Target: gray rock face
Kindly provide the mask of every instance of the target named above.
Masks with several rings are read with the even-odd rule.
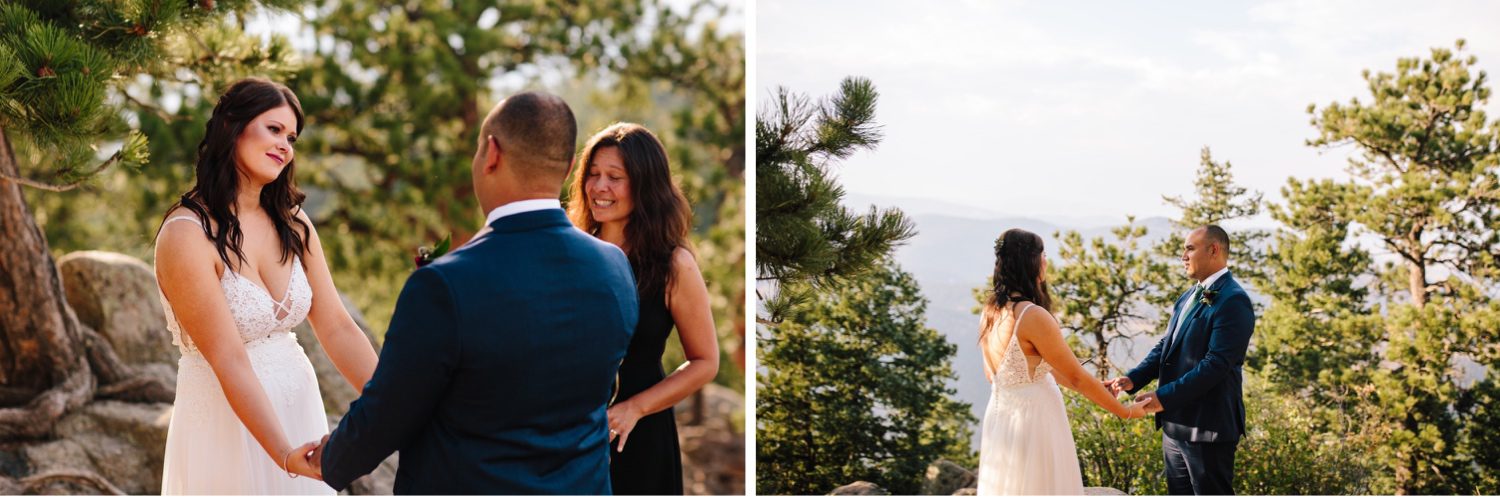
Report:
[[[114,401],[97,401],[69,414],[59,421],[57,428],[58,440],[25,447],[23,452],[34,475],[57,472],[68,473],[95,473],[121,490],[133,494],[160,493],[167,425],[170,419],[171,408],[170,404],[143,404]],[[65,487],[56,487],[54,491],[66,491]]]
[[[1084,491],[1084,495],[1089,496],[1119,496],[1128,495],[1127,493],[1110,487],[1085,487]]]
[[[970,496],[977,495],[977,489],[973,487],[968,487],[966,488],[962,488],[954,492],[952,495],[959,496]]]
[[[875,484],[865,481],[859,481],[839,487],[830,492],[828,495],[890,495],[889,492]]]
[[[68,254],[58,260],[57,265],[63,281],[66,298],[81,322],[96,330],[112,344],[115,351],[124,362],[135,365],[166,364],[175,372],[179,353],[172,344],[160,302],[154,273],[150,267],[138,259],[121,254],[97,251],[83,251]]]
[[[921,488],[922,495],[952,495],[957,491],[964,488],[975,487],[977,483],[977,477],[975,473],[957,464],[945,459],[939,459],[931,464],[927,469],[925,479]]]

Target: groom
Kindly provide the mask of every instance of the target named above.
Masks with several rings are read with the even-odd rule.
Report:
[[[468,244],[413,272],[402,289],[374,375],[319,451],[323,481],[340,491],[398,450],[401,454],[394,486],[396,494],[610,494],[606,411],[617,370],[637,322],[638,305],[632,271],[622,251],[573,227],[560,207],[558,196],[573,159],[577,130],[572,110],[559,97],[529,91],[506,98],[483,121],[472,166],[473,186],[481,206],[488,214],[487,225]]]
[[[1232,495],[1233,466],[1238,440],[1245,430],[1241,369],[1256,320],[1247,294],[1228,272],[1227,263],[1230,238],[1220,226],[1210,225],[1194,230],[1187,238],[1181,259],[1189,276],[1199,282],[1176,302],[1165,336],[1128,375],[1104,382],[1113,393],[1138,391],[1153,379],[1159,382],[1158,390],[1137,396],[1137,402],[1147,402],[1147,411],[1156,412],[1155,423],[1162,432],[1168,491],[1175,495]]]

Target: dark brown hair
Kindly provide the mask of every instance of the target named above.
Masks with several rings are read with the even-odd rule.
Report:
[[[683,192],[672,182],[666,150],[653,133],[641,125],[630,123],[616,123],[595,134],[587,143],[579,155],[575,175],[569,190],[569,217],[578,228],[598,237],[601,226],[591,215],[586,180],[596,153],[603,148],[618,147],[629,182],[633,208],[628,216],[625,231],[626,253],[636,277],[638,292],[643,300],[666,290],[672,282],[672,253],[678,247],[691,250],[688,244],[688,234],[691,224],[691,212]]]
[[[217,103],[205,127],[205,135],[198,147],[195,167],[196,183],[168,212],[180,206],[192,211],[202,223],[205,235],[213,241],[222,261],[231,269],[245,260],[241,245],[243,238],[238,219],[232,209],[240,186],[240,174],[235,162],[235,147],[239,137],[250,122],[263,113],[284,105],[290,107],[296,117],[296,130],[300,135],[304,124],[304,115],[297,97],[286,86],[261,78],[240,79],[229,86]],[[286,164],[277,179],[261,189],[260,204],[271,219],[281,244],[281,263],[295,254],[305,254],[311,228],[293,213],[307,197],[295,185],[295,159]]]
[[[1041,237],[1031,232],[1019,229],[1010,229],[1001,234],[995,245],[995,262],[992,277],[992,287],[984,305],[980,335],[981,343],[999,318],[1000,313],[1009,302],[1029,301],[1051,313],[1052,301],[1045,281],[1040,279],[1044,253],[1044,243]]]

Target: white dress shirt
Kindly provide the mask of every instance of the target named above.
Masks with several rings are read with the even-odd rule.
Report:
[[[489,213],[485,222],[485,226],[489,226],[499,219],[508,216],[522,213],[547,209],[561,209],[560,201],[556,199],[531,199],[508,203],[496,208]]]

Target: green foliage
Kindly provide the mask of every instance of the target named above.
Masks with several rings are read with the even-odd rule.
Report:
[[[760,340],[762,373],[758,374],[757,489],[764,494],[821,494],[856,480],[872,481],[899,495],[918,492],[928,464],[942,456],[973,467],[974,459],[968,443],[974,421],[967,404],[954,400],[952,358],[957,349],[935,330],[925,326],[926,300],[921,296],[914,278],[886,259],[863,277],[849,280],[810,301],[793,306],[771,336]]]
[[[1251,192],[1233,182],[1232,163],[1227,161],[1217,162],[1213,160],[1210,149],[1206,146],[1201,150],[1200,163],[1194,183],[1194,196],[1187,199],[1180,197],[1163,197],[1166,202],[1180,209],[1180,215],[1172,220],[1174,231],[1152,248],[1162,259],[1164,263],[1177,269],[1187,234],[1190,230],[1212,224],[1222,225],[1227,221],[1251,219],[1260,213],[1263,196],[1262,192]],[[1237,229],[1230,232],[1231,244],[1229,258],[1231,269],[1239,279],[1256,285],[1264,280],[1262,256],[1259,245],[1270,235],[1266,231],[1253,229]],[[1168,288],[1168,293],[1174,293],[1178,288]],[[1182,288],[1188,285],[1173,285]],[[1169,297],[1175,299],[1175,294]]]
[[[877,92],[869,79],[850,77],[842,81],[838,94],[816,103],[780,87],[767,108],[757,117],[756,146],[757,222],[756,245],[758,279],[774,285],[770,296],[761,298],[766,313],[761,322],[776,323],[794,306],[813,297],[807,292],[830,289],[839,278],[855,276],[870,269],[896,245],[916,235],[914,225],[900,210],[873,208],[860,215],[840,205],[844,192],[829,167],[859,150],[872,148],[880,141],[880,130],[874,120]]]
[[[1358,495],[1387,492],[1371,487],[1372,476],[1380,469],[1366,456],[1371,448],[1368,437],[1356,431],[1329,431],[1316,417],[1308,402],[1296,396],[1278,393],[1260,378],[1250,375],[1247,379],[1245,394],[1249,432],[1240,441],[1236,455],[1235,491],[1239,494],[1278,495]],[[1110,486],[1133,495],[1158,495],[1166,493],[1162,451],[1162,435],[1149,420],[1122,420],[1098,408],[1079,395],[1070,392],[1066,398],[1086,486]],[[1359,427],[1352,417],[1344,420],[1344,427]]]
[[[1080,357],[1092,357],[1095,374],[1102,379],[1121,372],[1134,365],[1117,363],[1109,357],[1109,345],[1122,341],[1127,343],[1136,337],[1157,332],[1158,313],[1151,310],[1169,308],[1174,296],[1169,293],[1175,287],[1174,272],[1166,263],[1154,258],[1140,246],[1140,241],[1147,233],[1145,226],[1135,225],[1133,216],[1126,225],[1113,229],[1114,241],[1095,238],[1086,243],[1076,230],[1057,235],[1062,246],[1057,249],[1060,263],[1050,266],[1049,286],[1057,302],[1058,319]]]
[[[1455,51],[1434,48],[1429,59],[1402,58],[1393,73],[1364,73],[1373,101],[1308,107],[1319,135],[1308,144],[1323,148],[1353,144],[1362,154],[1350,161],[1350,182],[1288,183],[1287,206],[1272,212],[1286,226],[1275,239],[1282,252],[1271,258],[1273,301],[1264,355],[1252,365],[1331,403],[1335,412],[1365,414],[1380,444],[1371,452],[1384,468],[1377,485],[1402,493],[1470,493],[1493,483],[1492,427],[1478,423],[1493,419],[1494,380],[1500,372],[1500,319],[1494,291],[1500,278],[1495,262],[1500,251],[1500,198],[1494,195],[1500,179],[1500,123],[1489,121],[1482,109],[1490,94],[1483,71],[1474,72],[1475,57],[1460,58],[1462,40]],[[1402,262],[1377,264],[1362,250],[1344,247],[1352,238],[1370,234]],[[1482,372],[1478,383],[1462,380],[1476,369]]]

